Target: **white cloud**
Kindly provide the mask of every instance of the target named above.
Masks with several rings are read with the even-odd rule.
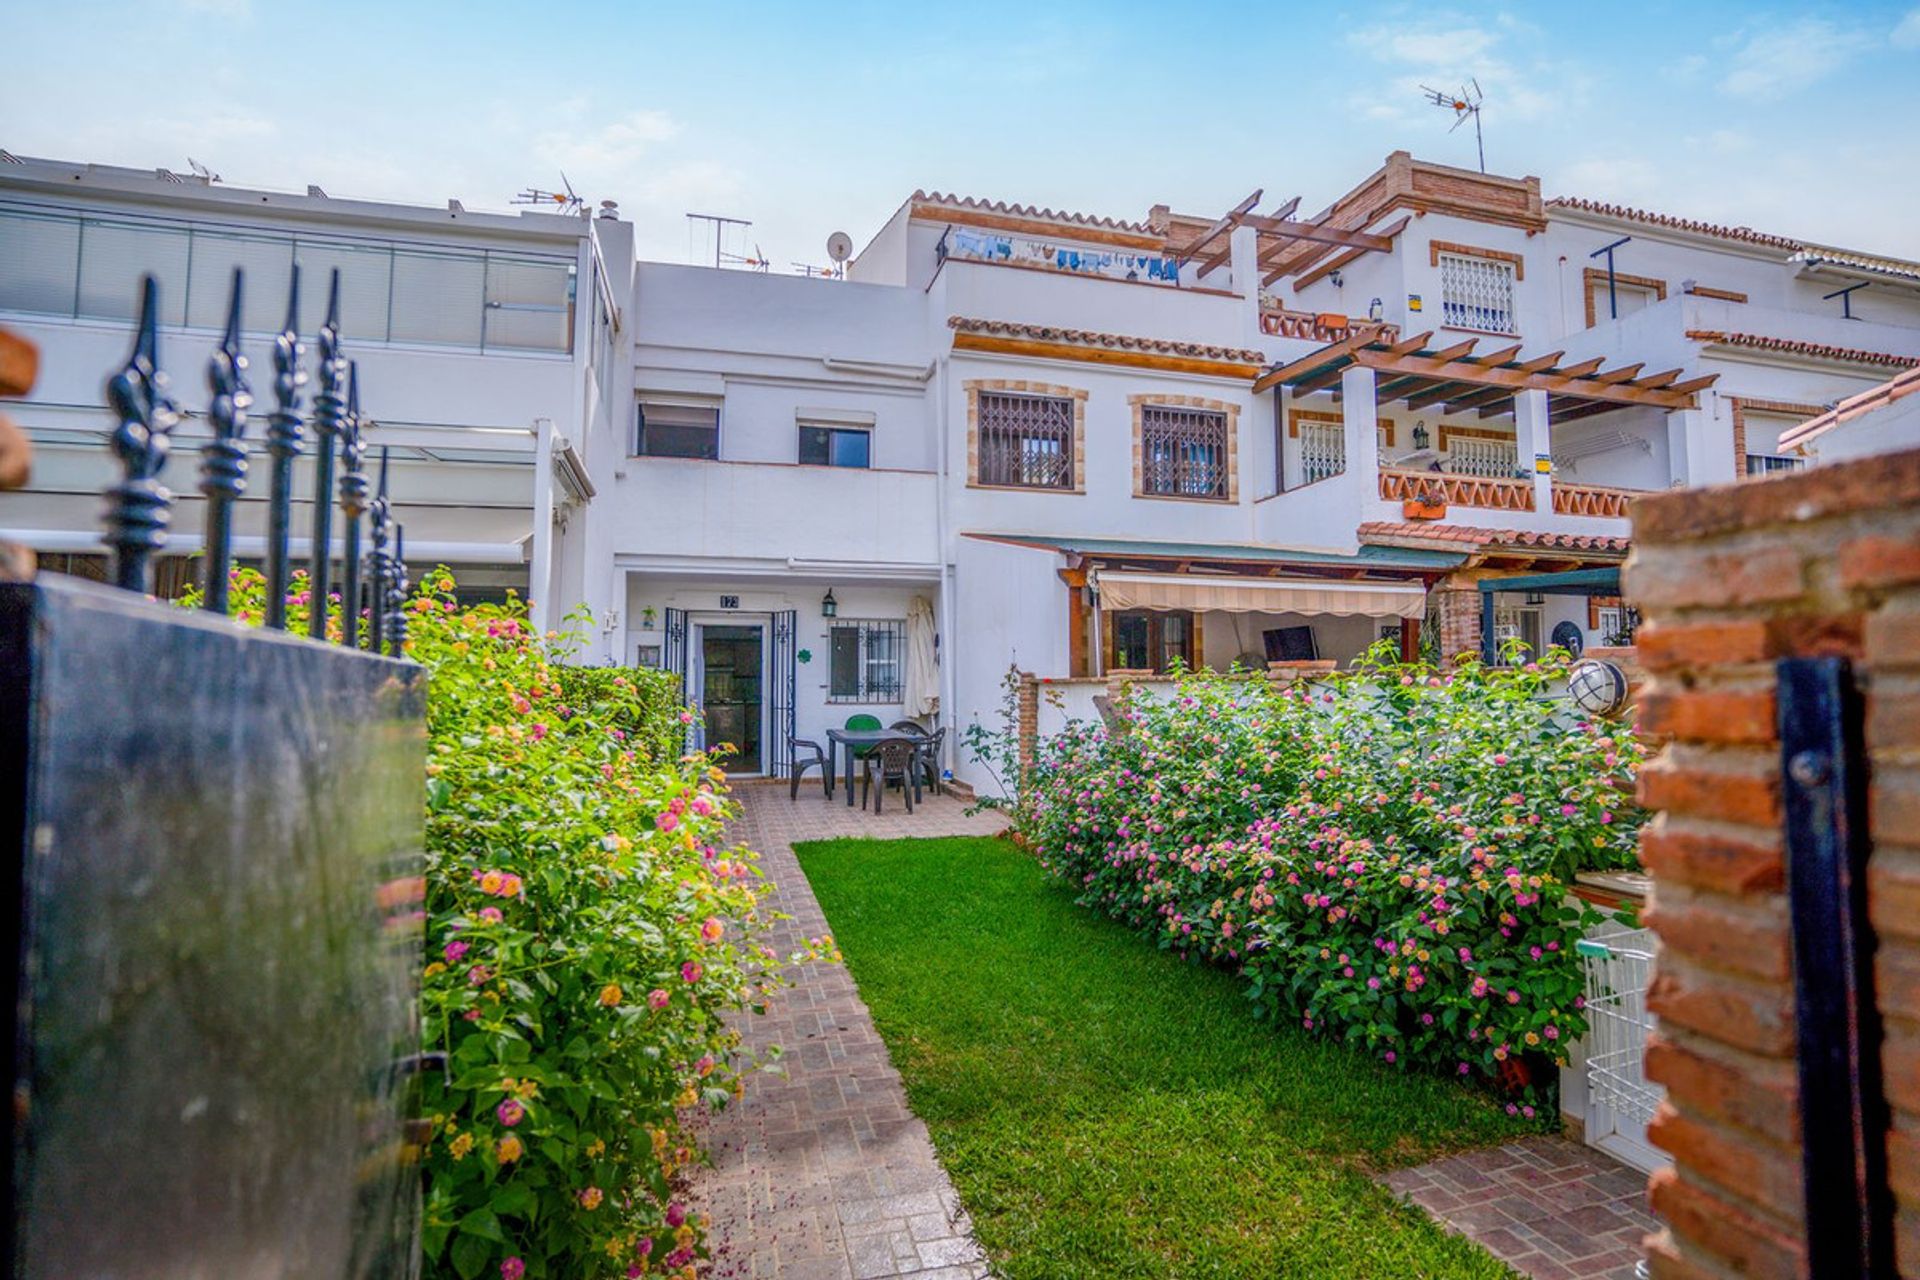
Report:
[[[1349,37],[1351,43],[1379,59],[1430,66],[1463,65],[1484,58],[1498,42],[1499,36],[1473,24],[1415,29],[1379,26],[1358,30]]]
[[[1730,58],[1731,71],[1719,82],[1719,89],[1733,96],[1758,99],[1803,89],[1826,77],[1871,45],[1871,38],[1863,31],[1841,27],[1822,18],[1804,18],[1778,26],[1746,32]]]
[[[1553,47],[1539,28],[1507,15],[1488,25],[1453,16],[1438,16],[1416,25],[1375,25],[1350,33],[1348,43],[1376,61],[1400,69],[1389,82],[1358,96],[1363,102],[1395,104],[1390,111],[1364,110],[1367,118],[1400,122],[1423,112],[1399,109],[1404,102],[1418,109],[1428,87],[1449,94],[1477,83],[1487,102],[1487,120],[1537,121],[1560,115],[1579,104],[1591,88],[1592,76],[1573,62],[1545,55]],[[1423,109],[1436,123],[1444,122],[1437,107]]]
[[[1906,13],[1893,29],[1889,37],[1890,43],[1898,48],[1907,49],[1920,48],[1920,6]]]
[[[174,0],[178,7],[188,13],[208,15],[233,20],[251,19],[253,13],[251,0]]]
[[[564,169],[597,170],[626,168],[637,164],[656,149],[656,145],[674,138],[681,131],[678,123],[664,111],[642,110],[593,128],[586,128],[576,121],[560,128],[543,131],[532,139],[535,149]],[[582,110],[563,113],[572,116],[584,114]]]

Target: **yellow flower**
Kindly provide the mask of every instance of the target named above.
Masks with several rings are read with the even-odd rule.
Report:
[[[479,882],[482,892],[488,895],[496,895],[500,893],[503,882],[503,875],[498,870],[489,870],[483,874]]]
[[[520,1139],[512,1134],[500,1139],[496,1147],[496,1160],[503,1165],[518,1160],[523,1153],[524,1149]]]
[[[604,1141],[597,1139],[585,1148],[585,1154],[590,1158],[596,1158],[605,1152],[606,1147]]]
[[[618,1006],[622,1002],[623,995],[621,987],[616,983],[609,983],[601,989],[598,999],[601,1004],[609,1008]]]
[[[450,1153],[456,1161],[463,1159],[472,1149],[474,1140],[471,1134],[461,1133],[453,1138],[449,1145]]]
[[[536,1098],[539,1092],[539,1085],[536,1081],[529,1079],[520,1082],[514,1091],[519,1098],[530,1100]]]
[[[684,1224],[674,1232],[676,1244],[683,1248],[691,1247],[696,1235],[691,1226]]]
[[[1525,1037],[1527,1044],[1534,1046],[1540,1044],[1540,1038],[1538,1034],[1533,1032],[1528,1032]]]
[[[426,966],[423,972],[423,976],[430,978],[446,971],[447,967],[443,962],[435,961]]]
[[[579,1199],[583,1207],[589,1211],[597,1210],[603,1199],[603,1192],[596,1186],[590,1186],[580,1193]]]
[[[674,1098],[674,1105],[681,1107],[689,1107],[695,1105],[699,1099],[693,1086],[687,1086]]]

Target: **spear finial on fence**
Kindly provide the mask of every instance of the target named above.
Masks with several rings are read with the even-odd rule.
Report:
[[[342,469],[339,504],[345,518],[342,593],[343,643],[358,648],[363,565],[361,553],[361,516],[367,509],[368,483],[362,467],[366,445],[363,434],[364,423],[360,415],[357,362],[349,362],[347,406],[342,441]]]
[[[408,626],[405,609],[407,593],[410,585],[405,564],[404,525],[396,522],[394,528],[395,547],[388,587],[390,610],[388,626],[391,656],[404,658]]]
[[[390,503],[388,495],[389,448],[382,446],[376,494],[371,505],[371,522],[372,550],[370,554],[370,586],[369,649],[375,653],[381,652],[386,629],[387,594],[389,575],[389,558],[386,550],[391,528]]]
[[[340,274],[337,268],[332,271],[327,314],[318,336],[319,393],[315,396],[313,424],[318,444],[310,580],[311,607],[309,636],[325,640],[328,610],[335,447],[346,417],[343,393],[348,364],[340,355],[339,312]]]
[[[275,406],[268,419],[267,442],[271,460],[268,539],[266,550],[266,597],[265,626],[284,630],[290,571],[291,504],[293,480],[293,462],[300,452],[303,438],[299,393],[307,378],[299,363],[304,350],[298,336],[300,269],[296,262],[291,269],[286,324],[275,339],[273,356]]]
[[[227,323],[223,339],[209,361],[208,376],[210,394],[208,417],[214,436],[202,449],[202,489],[208,500],[206,520],[205,577],[202,603],[206,610],[223,614],[227,611],[232,529],[232,505],[245,490],[248,465],[244,436],[252,395],[245,375],[249,362],[239,347],[244,282],[242,270],[234,269]]]
[[[111,439],[124,471],[123,480],[108,490],[107,542],[114,552],[114,580],[120,587],[145,593],[150,590],[150,555],[165,544],[172,496],[156,479],[168,456],[170,432],[178,417],[176,406],[166,394],[167,378],[157,365],[158,287],[155,278],[148,274],[142,281],[141,304],[134,345],[127,362],[107,383],[107,397],[120,422]]]

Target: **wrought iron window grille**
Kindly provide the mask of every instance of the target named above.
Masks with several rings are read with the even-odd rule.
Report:
[[[997,392],[980,392],[977,405],[978,483],[986,485],[1063,490],[1075,488],[1074,430],[1075,408],[1071,398]]]

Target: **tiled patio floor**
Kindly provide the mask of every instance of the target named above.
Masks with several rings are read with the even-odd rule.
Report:
[[[1539,1136],[1491,1149],[1470,1152],[1386,1175],[1380,1180],[1406,1199],[1424,1208],[1447,1228],[1477,1242],[1517,1270],[1537,1280],[1631,1280],[1642,1254],[1641,1239],[1659,1226],[1646,1207],[1646,1175],[1594,1149],[1562,1137]]]
[[[704,1135],[715,1165],[694,1175],[691,1199],[713,1219],[711,1276],[743,1280],[851,1280],[912,1275],[918,1280],[977,1280],[989,1272],[922,1122],[909,1111],[902,1084],[844,965],[808,964],[788,972],[792,983],[766,1015],[741,1024],[749,1048],[783,1045],[785,1077],[763,1074],[750,1080],[744,1097],[710,1122]],[[816,781],[791,802],[785,785],[745,783],[737,788],[746,812],[731,834],[762,854],[762,870],[778,891],[769,905],[794,917],[778,925],[768,943],[784,955],[829,929],[791,849],[794,842],[848,835],[883,838],[994,833],[1003,825],[994,815],[967,816],[959,799],[932,796],[910,816],[892,794],[880,816],[823,799]]]

